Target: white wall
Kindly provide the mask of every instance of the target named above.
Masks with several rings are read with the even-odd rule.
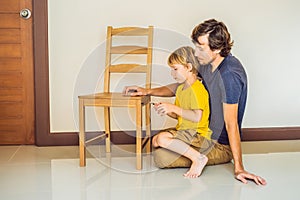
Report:
[[[249,97],[243,127],[277,127],[300,126],[300,83],[299,79],[300,67],[298,61],[300,42],[299,12],[300,2],[296,0],[280,0],[274,1],[246,0],[217,0],[213,1],[207,0],[198,1],[194,0],[154,0],[150,1],[138,0],[112,0],[108,1],[92,0],[48,0],[49,6],[49,43],[50,65],[50,100],[51,132],[77,131],[78,115],[78,105],[77,96],[102,90],[102,80],[101,75],[104,68],[104,50],[106,30],[107,25],[118,26],[146,26],[151,25],[155,26],[154,46],[153,87],[173,82],[166,64],[167,55],[176,48],[183,45],[192,45],[189,38],[192,28],[207,18],[215,18],[222,21],[227,25],[235,43],[232,53],[240,59],[247,71],[249,80]],[[133,110],[123,110],[117,109],[112,112],[119,114],[113,122],[113,129],[132,129],[134,114]],[[103,129],[101,109],[96,110],[96,118],[94,110],[90,109],[88,113],[88,129]],[[152,119],[153,129],[160,129],[164,127],[174,125],[174,121],[163,118],[153,113]],[[120,91],[123,87],[119,81],[113,86]],[[124,122],[123,118],[127,118],[129,112],[132,123]],[[134,82],[124,82],[124,84],[137,84]]]

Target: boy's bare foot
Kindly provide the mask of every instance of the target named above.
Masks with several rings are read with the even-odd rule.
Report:
[[[187,171],[184,175],[185,177],[192,178],[196,178],[200,176],[202,172],[202,171],[206,165],[208,161],[208,160],[207,156],[203,155],[201,155],[193,162],[192,163],[192,164],[189,170],[190,171]]]

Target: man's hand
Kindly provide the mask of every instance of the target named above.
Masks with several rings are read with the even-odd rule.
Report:
[[[258,185],[265,185],[267,184],[266,180],[259,176],[257,176],[246,171],[242,171],[235,173],[235,178],[240,181],[246,184],[249,182],[246,180],[251,180],[255,182]]]
[[[143,96],[147,95],[147,90],[144,88],[136,86],[128,86],[123,89],[123,94],[127,96]]]

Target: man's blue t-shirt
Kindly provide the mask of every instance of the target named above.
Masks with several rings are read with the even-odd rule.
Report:
[[[247,76],[245,71],[242,65],[239,60],[230,54],[226,57],[214,72],[212,72],[211,65],[203,66],[199,66],[199,76],[203,78],[204,84],[209,92],[210,98],[210,106],[211,110],[210,121],[210,128],[213,132],[211,138],[216,140],[222,144],[229,144],[228,136],[225,125],[223,113],[223,103],[232,104],[238,104],[238,123],[241,135],[241,129],[242,121],[245,109],[247,97]]]

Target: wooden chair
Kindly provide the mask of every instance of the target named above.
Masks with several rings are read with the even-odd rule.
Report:
[[[134,27],[128,27],[114,28],[110,26],[107,29],[106,54],[106,62],[104,82],[104,92],[87,95],[79,96],[79,139],[80,161],[80,166],[86,166],[86,145],[91,142],[100,138],[106,138],[106,152],[111,152],[110,141],[110,135],[111,131],[110,126],[110,107],[132,107],[136,109],[136,169],[142,169],[142,152],[144,147],[146,146],[146,152],[150,154],[151,148],[151,144],[150,137],[151,133],[150,120],[151,117],[150,112],[150,96],[137,96],[133,97],[129,96],[125,96],[121,93],[110,92],[110,78],[112,73],[145,73],[146,77],[145,84],[146,89],[151,87],[152,52],[153,34],[153,27],[149,26],[148,28]],[[85,106],[97,106],[104,107],[105,132],[98,136],[88,140],[86,140],[85,125]],[[146,56],[146,64],[141,64],[134,63],[128,64],[114,64],[112,61],[112,55],[126,55],[130,54]],[[113,43],[114,39],[130,39],[131,36],[138,37],[147,37],[147,46],[116,45]],[[142,138],[142,107],[145,106],[146,137]]]

